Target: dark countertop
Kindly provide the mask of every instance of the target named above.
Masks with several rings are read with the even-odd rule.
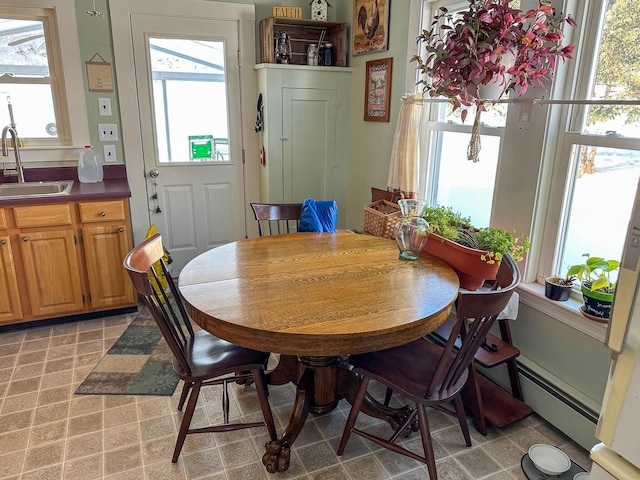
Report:
[[[67,195],[24,198],[0,199],[0,206],[29,205],[47,203],[59,203],[126,198],[131,197],[131,192],[127,181],[125,165],[120,164],[116,165],[103,165],[104,177],[103,182],[93,183],[80,183],[77,177],[77,167],[59,167],[24,169],[26,182],[52,181],[63,180],[74,180],[71,192]],[[7,179],[0,173],[0,184],[7,183],[15,183],[15,178]]]

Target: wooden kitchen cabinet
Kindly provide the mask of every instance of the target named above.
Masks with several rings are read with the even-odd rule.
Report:
[[[260,170],[261,201],[271,203],[301,202],[308,197],[320,200],[326,199],[335,200],[338,206],[338,228],[344,228],[348,174],[348,160],[349,100],[351,84],[351,69],[335,67],[317,67],[271,64],[260,64],[255,67],[257,73],[259,93],[263,95],[264,117],[262,140],[266,158]]]
[[[38,317],[44,317],[81,312],[84,308],[82,285],[76,248],[76,238],[73,227],[73,209],[71,204],[53,204],[49,205],[34,205],[13,207],[13,215],[16,231],[12,236],[19,247],[23,265],[26,290],[21,297],[27,299],[31,315]]]
[[[38,317],[79,313],[83,311],[84,305],[80,272],[76,249],[76,238],[73,229],[66,229],[47,231],[28,231],[20,234],[20,243],[29,300],[32,314]]]
[[[80,221],[82,222],[82,239],[87,271],[89,291],[89,298],[93,309],[109,309],[124,305],[132,305],[136,303],[136,295],[122,262],[127,253],[131,250],[132,244],[128,218],[128,209],[125,201],[85,202],[79,204]]]
[[[77,202],[6,207],[0,210],[0,325],[80,314],[136,306],[137,296],[122,264],[124,257],[132,247],[131,231],[127,199],[90,202]]]
[[[4,209],[0,209],[0,324],[13,322],[22,318],[22,310],[20,302],[18,283],[12,243],[7,231],[6,215]]]

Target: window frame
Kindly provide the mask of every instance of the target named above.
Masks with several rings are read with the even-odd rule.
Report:
[[[74,0],[48,0],[45,5],[41,0],[5,0],[0,8],[0,16],[28,19],[53,9],[52,15],[47,17],[48,23],[45,27],[48,54],[54,61],[49,63],[54,105],[56,112],[56,122],[60,122],[58,129],[58,137],[53,138],[24,139],[25,146],[21,151],[22,162],[57,162],[70,160],[77,161],[77,150],[90,142],[85,94],[85,88],[77,29],[75,5]],[[25,17],[19,16],[26,13]]]
[[[624,148],[632,144],[637,145],[637,139],[633,139],[581,134],[570,130],[575,125],[581,125],[585,110],[583,106],[563,104],[555,105],[534,103],[534,99],[585,99],[591,78],[583,72],[592,70],[591,66],[594,61],[593,49],[600,34],[598,26],[606,5],[604,0],[596,2],[580,2],[576,0],[553,0],[554,6],[561,12],[571,12],[580,27],[565,30],[566,39],[577,46],[573,61],[561,63],[554,73],[554,80],[547,91],[530,89],[524,97],[519,97],[508,106],[507,119],[498,167],[492,210],[492,224],[530,234],[531,248],[524,263],[520,264],[524,279],[518,288],[521,302],[555,319],[599,340],[605,340],[606,325],[586,320],[578,310],[582,302],[577,295],[566,302],[554,302],[544,297],[544,278],[552,273],[557,257],[557,246],[566,187],[570,180],[570,149],[574,142]],[[430,24],[435,7],[460,4],[459,0],[412,0],[412,11],[421,11],[420,27]],[[424,165],[421,175],[421,193],[426,193],[428,184],[422,180],[433,166]],[[407,89],[416,90],[417,72],[407,76]],[[408,49],[411,54],[416,51],[415,36],[409,35]],[[522,0],[522,9],[530,8],[532,0]],[[518,147],[525,141],[529,144],[526,150]],[[514,182],[519,177],[527,180]]]

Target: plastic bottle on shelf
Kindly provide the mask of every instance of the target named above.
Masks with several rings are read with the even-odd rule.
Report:
[[[103,166],[99,154],[88,145],[87,145],[81,153],[78,164],[78,178],[81,183],[94,183],[103,181]]]

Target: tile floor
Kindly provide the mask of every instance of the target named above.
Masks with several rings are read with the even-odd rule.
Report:
[[[266,474],[261,462],[266,433],[263,428],[220,434],[189,435],[177,465],[170,462],[181,414],[175,411],[177,397],[113,396],[74,396],[75,389],[135,316],[130,314],[57,325],[0,333],[0,479],[44,480],[139,479],[202,479],[231,480],[272,478],[279,479],[337,480],[428,479],[424,464],[381,449],[357,436],[352,437],[343,457],[336,457],[335,452],[349,407],[344,399],[332,413],[310,417],[292,449],[291,467],[286,473]],[[520,467],[521,457],[533,443],[549,443],[559,446],[579,465],[589,468],[588,453],[538,416],[534,415],[505,429],[491,428],[486,438],[471,429],[473,446],[467,449],[455,420],[435,410],[430,415],[439,475],[442,480],[502,480],[525,479]],[[280,434],[287,422],[294,395],[294,387],[287,385],[270,388],[270,399]],[[211,387],[203,390],[194,421],[201,425],[220,418],[219,389]],[[259,416],[259,408],[253,394],[234,384],[234,415]],[[360,426],[375,430],[388,429],[385,423],[361,415]],[[414,434],[404,441],[411,447],[421,449],[418,435]]]

